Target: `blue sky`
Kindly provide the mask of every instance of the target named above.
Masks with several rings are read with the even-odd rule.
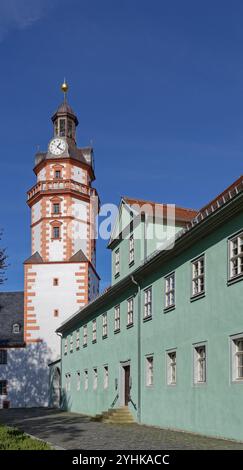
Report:
[[[0,0],[0,77],[1,105],[0,136],[1,142],[0,227],[4,228],[3,246],[7,246],[9,258],[8,280],[1,290],[18,290],[23,288],[23,262],[30,254],[30,214],[26,202],[26,191],[36,182],[32,170],[37,146],[45,150],[52,135],[50,117],[62,99],[59,86],[65,75],[70,85],[69,100],[79,117],[78,144],[86,146],[92,139],[95,151],[97,186],[102,202],[117,203],[122,195],[199,208],[220,192],[243,172],[243,4],[241,0],[227,1],[149,0]],[[104,242],[98,242],[98,270],[102,278],[102,288],[110,281],[110,257]]]

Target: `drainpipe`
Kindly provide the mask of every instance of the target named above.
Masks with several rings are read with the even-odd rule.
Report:
[[[137,342],[137,349],[138,359],[137,357],[138,377],[138,407],[137,414],[138,422],[141,423],[141,288],[138,282],[136,281],[135,280],[133,275],[131,275],[131,280],[137,287],[137,302],[138,306],[137,311],[137,323],[138,327]]]

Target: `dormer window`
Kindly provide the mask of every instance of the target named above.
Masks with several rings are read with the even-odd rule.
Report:
[[[66,134],[66,120],[64,119],[60,119],[59,122],[59,135],[60,137],[64,137]]]
[[[12,332],[15,334],[19,334],[20,332],[20,324],[16,323],[14,325],[13,323]]]

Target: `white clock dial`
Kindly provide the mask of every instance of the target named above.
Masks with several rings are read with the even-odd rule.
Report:
[[[60,155],[64,152],[66,148],[66,144],[64,140],[62,139],[56,138],[52,140],[49,145],[49,150],[52,154],[56,155]]]

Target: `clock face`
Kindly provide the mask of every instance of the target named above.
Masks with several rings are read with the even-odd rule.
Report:
[[[52,154],[56,155],[60,155],[64,152],[66,148],[66,144],[64,140],[59,138],[56,138],[52,140],[49,145],[49,150]]]

